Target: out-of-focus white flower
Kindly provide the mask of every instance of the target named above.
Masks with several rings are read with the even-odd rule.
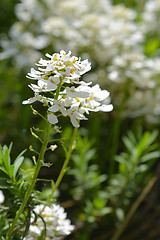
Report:
[[[144,10],[142,14],[142,22],[141,24],[143,33],[150,35],[151,34],[158,35],[159,37],[159,31],[156,30],[159,29],[160,19],[160,1],[158,0],[147,0],[145,3]]]
[[[2,204],[4,202],[5,198],[4,194],[3,193],[1,189],[0,191],[0,204]]]
[[[22,55],[24,60],[23,63],[25,66],[30,60],[30,66],[32,63],[32,59],[35,55],[35,51],[50,47],[54,50],[65,48],[67,50],[71,49],[74,54],[83,56],[85,54],[90,55],[97,65],[104,65],[109,60],[116,56],[119,51],[123,52],[127,49],[135,49],[141,42],[143,38],[138,25],[134,20],[136,16],[136,12],[121,5],[112,5],[111,0],[101,0],[97,1],[87,0],[65,0],[44,0],[40,1],[34,0],[21,0],[21,3],[16,4],[15,13],[19,21],[11,27],[10,34],[10,40],[6,40],[1,44],[6,54],[2,54],[1,58],[8,57],[9,55],[16,59],[17,65],[21,65],[23,62],[18,62],[17,55]],[[30,51],[30,55],[27,55],[26,47]],[[89,52],[85,52],[87,48]],[[31,53],[33,49],[33,55]]]
[[[159,90],[160,66],[160,58],[156,58],[148,59],[143,53],[131,52],[133,53],[123,54],[118,56],[113,60],[113,64],[109,68],[110,72],[108,76],[111,81],[108,84],[108,89],[110,89],[111,95],[113,99],[113,103],[116,105],[121,105],[124,99],[125,99],[124,107],[122,111],[122,117],[136,117],[144,115],[147,121],[155,122],[159,121],[157,117],[158,115],[155,109],[159,109],[159,96],[158,98]],[[123,91],[119,91],[120,88]]]
[[[74,229],[74,227],[69,219],[66,219],[67,215],[64,209],[64,208],[59,205],[54,204],[53,203],[51,207],[45,206],[41,204],[42,205],[37,205],[34,210],[36,214],[41,216],[41,219],[38,215],[36,222],[35,221],[35,216],[36,215],[32,214],[31,219],[31,226],[30,224],[28,235],[23,239],[27,240],[31,240],[33,239],[35,240],[39,238],[46,225],[46,238],[52,239],[55,240],[59,240],[63,237],[70,234]],[[44,221],[45,221],[45,226],[43,220],[42,222],[42,217]]]
[[[92,83],[86,83],[80,80],[81,75],[90,70],[91,66],[88,60],[82,60],[76,57],[75,56],[71,57],[71,51],[67,54],[63,49],[60,53],[56,53],[52,55],[46,54],[51,60],[47,60],[41,59],[37,65],[42,67],[38,67],[38,71],[32,68],[30,72],[27,77],[38,81],[38,84],[32,84],[28,86],[35,92],[35,96],[23,102],[23,104],[28,104],[38,101],[48,104],[48,121],[53,124],[58,123],[58,112],[64,116],[69,116],[70,120],[74,127],[79,127],[79,120],[86,120],[85,113],[89,114],[89,111],[94,111],[96,112],[101,111],[108,112],[113,109],[113,105],[106,103],[102,102],[107,99],[109,95],[109,92],[105,90],[101,90],[98,84],[92,87],[89,85]],[[46,97],[39,94],[41,92],[48,92],[52,94],[52,97]],[[79,85],[76,87],[72,85],[75,83]]]

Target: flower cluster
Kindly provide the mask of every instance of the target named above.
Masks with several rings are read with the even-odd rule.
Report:
[[[31,215],[31,226],[30,224],[28,235],[23,239],[28,240],[35,240],[39,239],[39,238],[44,231],[45,228],[46,232],[46,238],[44,239],[50,239],[59,240],[63,237],[70,234],[74,229],[74,227],[71,223],[69,219],[66,219],[67,215],[65,211],[64,212],[64,208],[59,205],[54,204],[53,203],[51,207],[45,206],[42,203],[41,205],[37,205],[34,209],[34,214]],[[39,216],[37,218],[35,222],[35,214]],[[44,224],[45,221],[45,226]]]
[[[159,29],[160,20],[160,1],[158,0],[147,0],[145,4],[143,13],[142,14],[142,30],[145,34],[152,35],[160,37],[158,29]]]
[[[127,8],[122,5],[117,5],[113,6],[110,0],[101,0],[97,1],[87,0],[65,0],[44,0],[40,1],[34,0],[21,0],[21,3],[16,4],[15,11],[18,20],[11,28],[9,32],[10,40],[4,39],[1,41],[1,45],[4,50],[0,55],[1,59],[10,56],[14,58],[18,68],[31,65],[41,55],[40,50],[51,47],[51,51],[59,50],[64,48],[67,50],[72,49],[73,54],[87,58],[89,56],[94,60],[96,64],[104,65],[113,58],[120,52],[135,48],[137,44],[141,43],[143,38],[138,26],[134,21],[136,15],[135,11]]]
[[[125,53],[114,58],[112,65],[108,69],[108,73],[109,71],[108,77],[110,81],[108,84],[108,89],[110,89],[111,94],[115,96],[116,105],[121,105],[125,98],[125,105],[122,113],[126,116],[135,117],[142,115],[145,115],[146,119],[150,121],[152,114],[152,119],[155,118],[154,122],[156,121],[156,117],[160,112],[155,111],[159,104],[159,96],[158,98],[159,90],[160,66],[160,58],[155,58],[149,59],[141,52],[134,52],[130,53]],[[119,93],[118,86],[124,91],[120,92]],[[154,102],[154,108],[152,103],[152,102]]]
[[[128,8],[121,4],[113,5],[111,0],[101,0],[97,1],[89,0],[44,0],[40,1],[34,0],[21,0],[21,3],[16,4],[15,11],[18,20],[11,28],[9,32],[10,40],[6,39],[2,39],[1,44],[3,51],[0,55],[0,59],[6,58],[12,56],[16,63],[18,68],[30,65],[40,59],[41,51],[46,48],[52,51],[59,50],[63,48],[67,50],[71,49],[75,55],[92,59],[94,68],[91,74],[85,76],[87,80],[91,78],[91,80],[97,82],[111,93],[112,101],[115,106],[119,106],[124,100],[124,94],[127,84],[130,92],[125,100],[125,106],[122,111],[122,116],[133,117],[144,115],[148,122],[150,118],[157,120],[157,111],[153,109],[159,109],[159,85],[157,84],[160,74],[157,69],[150,67],[150,65],[157,66],[158,58],[146,57],[144,53],[144,44],[146,37],[155,36],[151,48],[155,46],[159,46],[159,34],[157,30],[159,25],[160,8],[160,4],[159,0],[147,0],[144,4],[144,10],[138,13],[138,19],[142,19],[142,21],[136,21],[137,13],[135,10]],[[37,93],[42,88],[47,89],[46,82],[38,82]],[[56,87],[52,84],[52,88]],[[154,108],[152,103],[154,100]]]
[[[102,111],[107,112],[112,110],[113,108],[112,104],[102,103],[109,97],[109,92],[105,90],[101,90],[98,84],[92,87],[90,86],[91,82],[89,83],[80,80],[81,75],[82,75],[91,69],[91,65],[88,60],[81,60],[81,59],[71,55],[71,50],[67,53],[61,49],[60,53],[54,53],[53,55],[45,54],[51,60],[40,59],[37,65],[39,66],[38,71],[33,68],[31,69],[31,73],[28,73],[28,78],[35,80],[37,80],[37,84],[30,84],[29,87],[35,92],[35,96],[23,102],[23,104],[30,104],[38,100],[48,106],[48,121],[53,124],[57,124],[58,120],[56,113],[59,112],[64,116],[69,116],[72,123],[74,127],[79,127],[79,120],[85,120],[87,119],[84,114],[89,114],[89,111],[95,111],[93,112]],[[45,96],[44,93],[50,93],[51,97]]]

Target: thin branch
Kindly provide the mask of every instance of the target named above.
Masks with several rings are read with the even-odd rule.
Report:
[[[37,135],[33,132],[32,128],[30,128],[31,134],[36,138],[43,144],[43,140]]]
[[[137,209],[141,203],[145,198],[146,196],[152,188],[156,181],[157,181],[157,177],[154,176],[149,182],[140,195],[137,199],[135,203],[133,204],[125,218],[120,227],[115,233],[111,239],[112,240],[118,240],[121,235],[124,231],[129,223],[129,222]]]

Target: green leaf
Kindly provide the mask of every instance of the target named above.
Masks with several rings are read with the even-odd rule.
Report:
[[[13,143],[11,142],[8,149],[10,155],[11,152],[11,148],[12,150]]]
[[[147,153],[147,154],[141,157],[140,161],[141,163],[145,163],[146,162],[160,157],[160,152],[159,151],[155,151],[153,152]]]
[[[26,149],[22,151],[17,157],[14,162],[18,160],[16,159],[18,159],[28,150]]]
[[[154,130],[150,135],[148,143],[148,145],[151,145],[155,140],[158,135],[158,130]]]
[[[130,130],[128,133],[128,137],[133,144],[136,145],[137,143],[136,137],[134,135]]]
[[[14,169],[14,165],[10,165],[9,167],[8,174],[11,179],[13,179]]]
[[[145,149],[146,149],[149,144],[149,140],[150,134],[149,132],[145,132],[144,135],[143,135],[141,140],[137,146],[137,157],[139,158],[142,154]]]
[[[4,145],[3,150],[3,159],[2,159],[5,169],[8,171],[10,164],[10,158],[9,151],[6,145],[5,147]]]
[[[96,209],[100,209],[104,207],[105,207],[106,203],[106,200],[98,198],[96,198],[93,200],[93,204]]]
[[[15,178],[19,168],[21,165],[24,159],[24,157],[22,156],[18,158],[19,157],[17,157],[14,163],[14,170],[13,177]]]
[[[129,151],[130,152],[132,152],[134,147],[133,143],[132,143],[128,137],[123,137],[123,141],[125,145]]]
[[[100,216],[104,216],[113,212],[113,209],[110,207],[104,207],[100,209],[99,210],[98,212]]]
[[[136,169],[136,173],[142,173],[146,171],[147,169],[148,171],[148,165],[146,164],[143,164],[139,165]]]
[[[2,163],[3,155],[3,150],[1,145],[0,147],[0,165]]]
[[[152,53],[158,49],[159,45],[159,39],[155,38],[154,39],[152,38],[146,43],[145,50],[145,54],[148,55],[152,54]]]
[[[127,168],[127,167],[125,163],[121,163],[119,166],[119,170],[121,174],[122,172],[122,174],[126,172]]]
[[[23,177],[25,179],[29,179],[30,180],[32,178],[35,171],[35,170],[33,167],[32,169],[28,169],[24,171],[22,171]]]
[[[140,142],[137,147],[138,155],[139,158],[145,150],[153,143],[156,138],[158,134],[158,132],[156,129],[155,131],[151,132],[153,133],[145,132]]]
[[[4,172],[4,173],[8,175],[8,173],[5,168],[0,166],[0,170]]]

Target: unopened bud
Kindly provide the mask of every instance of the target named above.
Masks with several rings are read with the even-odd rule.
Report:
[[[32,145],[30,145],[29,148],[30,151],[33,151]]]
[[[60,128],[58,126],[54,126],[54,128],[57,133],[61,133]]]
[[[50,147],[51,151],[54,151],[57,147],[57,145],[51,145]]]
[[[33,109],[33,114],[36,115],[39,113],[37,111]]]

